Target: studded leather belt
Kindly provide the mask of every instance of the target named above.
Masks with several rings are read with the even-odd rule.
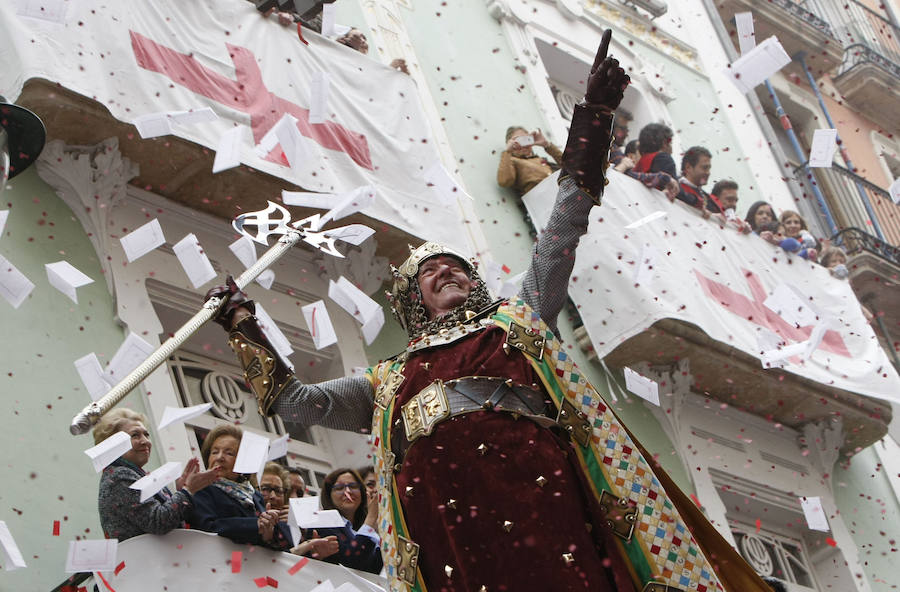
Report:
[[[436,380],[423,389],[403,405],[400,413],[401,417],[392,428],[392,449],[395,467],[401,465],[407,451],[418,438],[431,434],[436,425],[452,417],[479,410],[491,410],[529,417],[552,425],[556,424],[547,413],[555,413],[555,408],[539,386],[516,385],[510,380],[494,377],[466,377],[445,382]]]

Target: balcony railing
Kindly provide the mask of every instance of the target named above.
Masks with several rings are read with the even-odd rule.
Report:
[[[892,245],[858,228],[851,227],[843,229],[832,237],[832,243],[843,248],[850,256],[863,252],[871,253],[884,259],[900,267],[900,248]]]
[[[845,74],[857,66],[867,63],[875,64],[900,80],[900,29],[874,11],[854,0],[844,3],[842,15],[842,23],[838,28],[838,37],[845,46],[845,55],[838,76]]]
[[[825,34],[831,37],[836,37],[830,24],[822,16],[826,14],[824,3],[820,0],[801,0],[797,2],[790,0],[769,0],[769,2],[781,8],[793,16],[800,19]]]
[[[894,204],[888,191],[843,167],[834,164],[830,167],[808,169],[813,172],[809,175],[805,172],[805,164],[795,168],[794,173],[798,182],[807,189],[813,184],[817,185],[824,195],[832,211],[833,216],[841,228],[858,228],[867,229],[866,233],[883,236],[883,241],[879,236],[872,237],[888,244],[900,244],[900,207]]]

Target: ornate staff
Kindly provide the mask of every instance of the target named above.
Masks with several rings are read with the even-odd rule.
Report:
[[[242,290],[279,259],[301,240],[330,255],[343,258],[335,245],[336,240],[343,240],[357,244],[362,241],[358,238],[370,236],[374,231],[366,226],[356,224],[323,231],[320,227],[334,216],[332,211],[325,215],[317,214],[296,222],[290,223],[290,213],[280,205],[269,201],[267,209],[240,215],[232,223],[236,231],[252,240],[267,246],[269,234],[281,235],[280,239],[259,258],[256,263],[235,279],[236,286]],[[223,302],[223,297],[212,297],[203,304],[202,308],[144,361],[101,398],[87,406],[71,420],[70,431],[73,435],[85,434],[104,415],[159,366],[207,321],[212,319]],[[256,227],[256,233],[249,232],[248,227]]]

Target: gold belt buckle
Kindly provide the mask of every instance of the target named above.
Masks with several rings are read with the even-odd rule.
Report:
[[[398,576],[402,581],[411,586],[415,585],[420,546],[409,539],[398,535],[398,556],[396,559]]]
[[[611,529],[614,534],[627,542],[631,539],[638,516],[637,507],[631,504],[627,498],[619,498],[607,490],[603,490],[601,494],[600,503],[600,508],[607,526]]]
[[[390,370],[385,380],[381,382],[376,390],[374,401],[377,406],[385,411],[391,400],[406,377],[402,374],[394,370]]]
[[[450,406],[442,381],[438,378],[417,394],[408,402],[402,406],[402,415],[407,441],[412,442],[424,435],[430,435],[435,425],[444,419],[450,416]]]

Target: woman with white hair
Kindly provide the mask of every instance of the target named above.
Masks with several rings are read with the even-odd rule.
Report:
[[[193,507],[193,495],[215,481],[218,473],[214,470],[200,472],[198,459],[194,458],[188,462],[181,476],[176,482],[177,491],[173,493],[165,488],[144,502],[140,502],[140,492],[129,487],[135,482],[147,474],[143,468],[149,460],[152,446],[145,416],[127,408],[117,408],[106,414],[93,430],[94,441],[97,445],[119,431],[130,434],[132,448],[104,469],[100,480],[98,504],[101,524],[106,537],[123,540],[142,534],[163,534],[175,528],[183,527],[185,518]]]

